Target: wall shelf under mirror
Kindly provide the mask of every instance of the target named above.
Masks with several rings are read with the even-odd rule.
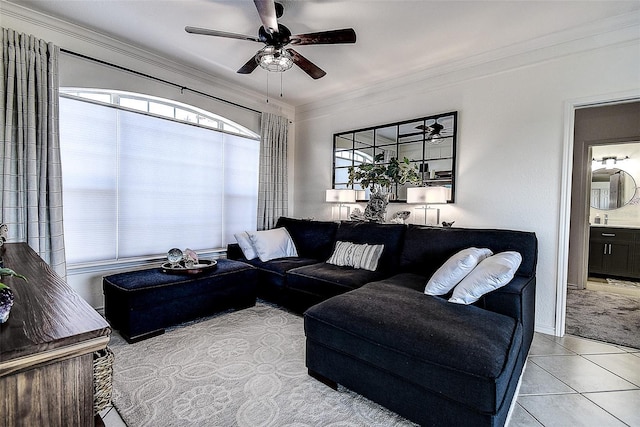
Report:
[[[443,186],[451,189],[449,203],[455,202],[457,132],[457,111],[445,113],[334,134],[333,189],[352,189],[359,190],[359,201],[368,200],[369,189],[364,188],[358,183],[349,186],[349,167],[373,162],[377,155],[383,157],[382,164],[388,164],[394,157],[401,161],[406,157],[417,169],[423,186]],[[406,202],[407,187],[416,185],[394,185],[391,190],[393,202]]]

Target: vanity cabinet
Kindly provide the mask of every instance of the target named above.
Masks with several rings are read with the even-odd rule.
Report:
[[[636,229],[613,227],[591,227],[590,231],[589,252],[589,275],[598,276],[613,276],[627,278],[640,278],[640,229]]]

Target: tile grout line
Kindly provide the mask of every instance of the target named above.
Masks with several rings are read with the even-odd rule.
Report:
[[[523,397],[530,396],[543,396],[566,395],[571,395],[578,394],[624,425],[629,427],[629,425],[602,406],[587,397],[588,393],[603,393],[627,391],[632,391],[640,389],[636,384],[589,359],[583,356],[606,355],[632,354],[636,352],[627,351],[626,349],[617,347],[622,352],[586,354],[577,352],[543,335],[541,337],[550,342],[562,347],[574,354],[562,354],[556,355],[552,354],[544,355],[532,355],[528,356],[529,361],[548,374],[575,392],[576,393],[546,393],[523,395]],[[579,392],[543,367],[536,363],[534,359],[537,357],[557,357],[560,356],[577,356],[593,364],[638,388],[632,389],[611,390],[587,392]],[[522,405],[518,403],[531,417],[544,426],[537,418]],[[608,342],[604,344],[610,345]],[[592,341],[588,339],[586,341]]]
[[[569,385],[549,371],[535,362],[534,360],[531,360],[532,363],[545,372],[568,387],[569,388],[575,392],[573,393],[549,393],[537,394],[540,395],[551,395],[572,394],[581,394],[579,391]]]
[[[614,414],[610,412],[605,408],[600,405],[596,402],[583,395],[584,398],[588,400],[601,409],[605,412],[610,415],[615,419],[619,421],[626,426],[631,427],[631,426],[619,418]],[[597,393],[601,393],[603,392],[599,392]],[[622,390],[625,391],[627,390]]]
[[[601,368],[615,376],[616,376],[624,381],[629,383],[636,387],[635,389],[607,390],[610,391],[620,391],[633,390],[640,389],[640,386],[634,382],[633,382],[629,379],[622,376],[601,365],[596,362],[591,360],[583,356],[594,356],[593,354],[589,354],[585,355],[580,354],[579,356]],[[615,353],[611,354],[607,353],[603,355],[611,355],[624,354],[622,353]],[[623,353],[626,354],[628,353]]]
[[[520,403],[516,402],[517,405],[534,419],[539,424],[543,427],[545,427],[543,423],[530,412],[523,406]]]

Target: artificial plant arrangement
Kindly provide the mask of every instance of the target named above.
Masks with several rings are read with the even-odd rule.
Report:
[[[0,283],[0,324],[4,323],[8,319],[11,308],[13,306],[14,298],[13,292],[11,290],[8,286],[1,282]],[[14,271],[8,268],[0,268],[0,279],[4,276],[13,276],[27,281],[27,278],[25,276],[18,274]]]
[[[363,220],[377,222],[385,222],[386,209],[393,185],[420,184],[421,180],[417,166],[411,164],[409,159],[405,157],[401,162],[395,157],[391,158],[388,164],[381,163],[384,159],[384,154],[380,153],[374,157],[373,163],[364,163],[357,166],[353,166],[349,168],[349,186],[359,182],[363,189],[369,187],[371,191],[370,199],[363,215],[358,208],[350,217],[355,220]]]
[[[382,191],[389,193],[393,185],[420,184],[421,180],[417,165],[411,165],[410,160],[406,157],[401,161],[394,157],[390,159],[388,164],[381,163],[384,159],[384,153],[375,155],[373,163],[364,163],[357,166],[351,166],[349,169],[349,186],[359,182],[363,188],[370,187],[372,192]]]

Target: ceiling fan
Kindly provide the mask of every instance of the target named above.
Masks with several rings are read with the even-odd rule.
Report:
[[[257,37],[227,32],[188,26],[184,30],[189,33],[245,40],[264,43],[265,47],[261,49],[236,72],[243,74],[251,74],[259,65],[267,70],[281,72],[288,70],[294,63],[315,80],[325,76],[326,72],[291,48],[284,48],[288,45],[336,44],[345,43],[355,43],[356,39],[355,31],[351,28],[318,32],[305,34],[292,35],[287,27],[278,23],[277,19],[281,17],[284,11],[283,5],[272,0],[253,0],[263,25],[259,28]]]
[[[435,119],[433,123],[429,124],[425,124],[416,126],[415,128],[420,130],[426,134],[425,140],[430,144],[437,144],[441,143],[443,139],[452,136],[452,131],[449,127],[438,122],[438,119]],[[446,121],[446,117],[444,120]]]

